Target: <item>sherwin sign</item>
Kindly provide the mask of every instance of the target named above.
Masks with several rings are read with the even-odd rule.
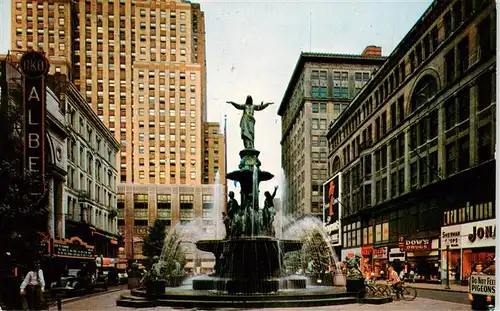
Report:
[[[461,244],[461,225],[453,225],[455,226],[442,227],[441,232],[441,249],[446,249],[447,245],[448,247],[449,245],[450,249],[459,249]]]

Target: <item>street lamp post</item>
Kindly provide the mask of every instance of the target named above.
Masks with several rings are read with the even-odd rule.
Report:
[[[100,257],[101,261],[101,269],[99,270],[101,270],[99,274],[101,274],[99,275],[103,274],[103,256],[101,253]]]
[[[446,285],[445,289],[450,289],[450,285],[449,280],[450,282],[449,264],[449,259],[450,247],[449,243],[447,243],[446,248],[446,276],[447,274],[446,281]]]

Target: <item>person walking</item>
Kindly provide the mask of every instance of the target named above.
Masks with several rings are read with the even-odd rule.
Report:
[[[22,296],[26,295],[26,299],[28,304],[28,310],[41,310],[42,308],[43,294],[45,286],[45,282],[43,272],[40,268],[39,262],[35,262],[33,265],[33,269],[28,272],[25,278],[20,287],[20,293]]]

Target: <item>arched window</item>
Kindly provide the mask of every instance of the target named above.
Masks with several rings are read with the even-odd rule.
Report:
[[[438,85],[436,79],[430,75],[426,75],[420,79],[415,87],[412,95],[411,110],[412,112],[427,103],[430,99],[434,97],[438,90]]]
[[[340,170],[340,158],[338,156],[334,159],[332,167],[332,173],[334,174]]]

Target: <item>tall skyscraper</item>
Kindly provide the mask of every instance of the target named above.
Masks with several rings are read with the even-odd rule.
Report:
[[[84,0],[64,1],[48,0],[42,1],[12,0],[12,51],[24,51],[30,48],[44,50],[51,62],[51,73],[60,72],[67,75],[80,90],[99,117],[110,129],[121,143],[119,159],[119,181],[123,183],[203,184],[203,123],[206,119],[206,79],[204,17],[199,5],[185,1],[147,0]]]
[[[140,254],[140,244],[148,226],[156,217],[165,218],[172,226],[181,221],[188,221],[202,212],[202,201],[190,194],[185,195],[178,191],[169,194],[149,195],[160,184],[174,184],[188,192],[194,189],[205,189],[204,202],[212,202],[214,190],[204,186],[188,187],[205,183],[213,183],[215,160],[219,162],[218,168],[223,167],[225,153],[220,151],[224,146],[218,136],[207,135],[208,148],[217,148],[205,153],[205,129],[210,133],[214,125],[206,122],[206,73],[204,16],[199,4],[175,0],[12,0],[12,52],[20,54],[30,48],[44,50],[51,63],[51,74],[58,72],[67,76],[76,86],[91,105],[93,109],[121,144],[118,159],[118,223],[119,231],[124,232],[127,257],[132,259],[135,253]],[[168,198],[173,205],[172,213],[156,213],[156,206]],[[181,214],[175,202],[179,202],[194,209]],[[132,195],[132,189],[142,189],[140,195]],[[148,217],[144,217],[144,206],[147,210],[151,207]],[[207,221],[207,226],[211,226],[211,220]],[[204,162],[206,153],[209,161]],[[186,200],[194,203],[188,206]],[[225,177],[220,180],[225,185]],[[138,184],[145,187],[134,188]],[[146,206],[143,198],[148,198]],[[226,172],[221,170],[221,177]],[[206,171],[208,178],[203,178]]]
[[[225,184],[225,179],[226,169],[224,160],[225,158],[225,145],[224,134],[220,130],[220,125],[216,122],[204,122],[204,161],[203,184],[215,184],[217,172],[219,172],[219,183]]]

